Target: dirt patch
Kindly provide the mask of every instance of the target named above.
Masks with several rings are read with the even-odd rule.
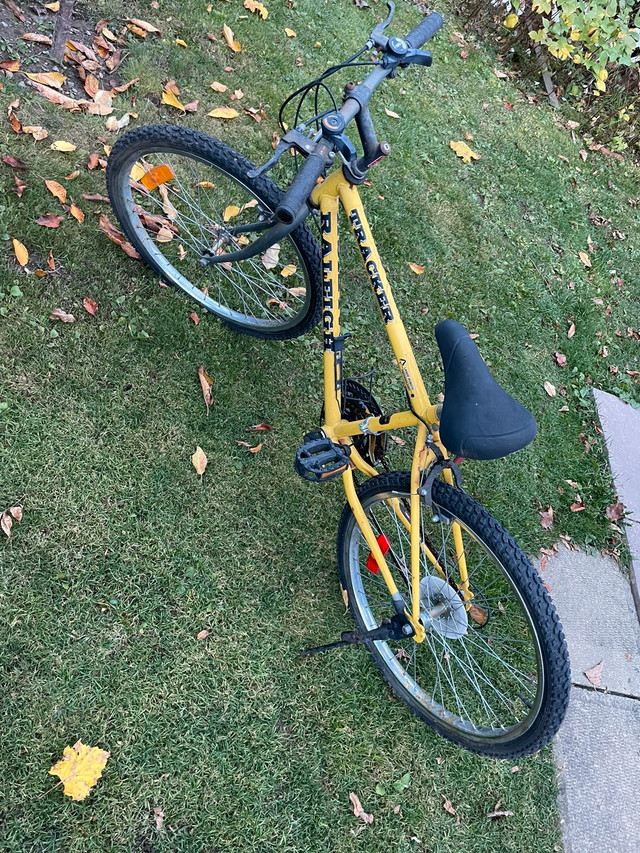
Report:
[[[17,4],[0,0],[0,61],[14,59],[20,60],[20,69],[16,72],[0,71],[0,81],[3,76],[21,78],[27,73],[60,72],[67,78],[59,90],[66,96],[75,100],[93,99],[94,95],[90,87],[93,81],[86,87],[89,74],[95,79],[100,90],[110,91],[122,82],[117,72],[126,56],[127,42],[124,37],[129,31],[121,23],[92,18],[90,7],[76,2],[66,33],[67,42],[73,47],[66,46],[64,63],[55,63],[50,54],[51,48],[50,44],[24,39],[25,34],[35,34],[38,38],[53,39],[58,13],[48,10],[43,3]]]

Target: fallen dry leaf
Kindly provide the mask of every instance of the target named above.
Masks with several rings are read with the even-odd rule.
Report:
[[[18,158],[14,157],[11,155],[6,155],[2,158],[2,162],[9,166],[13,168],[21,169],[25,170],[29,168],[25,163]]]
[[[397,119],[401,118],[399,114],[385,107],[385,109],[384,110],[387,116]]]
[[[26,33],[21,36],[21,39],[45,45],[50,46],[52,45],[52,41],[50,37],[39,33]]]
[[[257,14],[264,20],[268,17],[268,11],[264,5],[260,2],[256,2],[255,0],[244,0],[244,7],[251,12]]]
[[[165,814],[163,810],[160,806],[156,806],[153,810],[155,826],[157,831],[161,834],[163,831],[163,826]]]
[[[75,323],[75,318],[72,314],[66,313],[62,308],[56,308],[49,316],[49,320],[58,320],[64,323]]]
[[[189,313],[189,317],[196,326],[199,324],[199,317],[196,312]]]
[[[261,258],[263,266],[268,270],[272,269],[278,264],[280,248],[280,244],[276,243],[268,249]]]
[[[229,120],[234,118],[238,116],[238,112],[234,109],[229,107],[223,107],[219,108],[216,108],[207,114],[210,117]]]
[[[214,91],[222,93],[226,92],[228,87],[226,85],[222,84],[217,81],[215,81],[210,84],[210,86]]]
[[[188,44],[182,39],[180,38],[176,38],[175,40],[175,44],[179,46],[184,48],[188,48]]]
[[[0,70],[8,71],[13,73],[19,71],[20,67],[20,59],[12,59],[0,61]]]
[[[597,687],[601,685],[602,677],[603,661],[601,661],[588,670],[583,673],[592,685]]]
[[[99,220],[99,228],[110,240],[120,246],[130,258],[140,259],[140,256],[136,249],[128,242],[125,239],[121,232],[113,225],[105,214],[101,214]]]
[[[544,381],[543,386],[545,391],[551,398],[555,397],[557,393],[554,385],[548,381]]]
[[[481,159],[482,155],[472,151],[466,143],[462,141],[450,141],[449,146],[455,152],[457,156],[461,158],[463,163],[470,163],[472,159],[478,160]]]
[[[77,146],[69,142],[62,140],[57,140],[50,145],[50,148],[55,151],[58,151],[68,153],[72,152],[76,150]]]
[[[42,73],[27,73],[26,76],[31,80],[46,86],[58,89],[62,87],[67,78],[63,75],[57,72],[46,72]]]
[[[165,89],[162,93],[162,103],[169,105],[183,112],[186,110],[183,105],[178,99],[173,92]]]
[[[546,511],[540,511],[539,513],[541,521],[540,522],[542,529],[552,529],[554,514],[553,509],[550,505]]]
[[[71,202],[69,209],[70,214],[81,224],[85,221],[85,216],[82,210],[73,202]]]
[[[262,423],[256,424],[251,426],[245,427],[245,431],[269,431],[272,427],[267,423]]]
[[[32,126],[22,125],[22,133],[33,135],[32,136],[35,141],[40,141],[48,137],[48,131],[41,126]]]
[[[210,408],[213,404],[214,400],[212,390],[213,381],[209,375],[205,370],[203,366],[198,369],[198,374],[202,392],[207,411],[207,417],[209,414]]]
[[[13,520],[10,514],[4,511],[0,516],[0,527],[7,537],[10,538],[11,536],[11,529],[13,524]]]
[[[61,184],[56,181],[52,180],[45,180],[45,184],[50,193],[55,197],[62,203],[66,203],[67,197],[67,191]]]
[[[21,522],[23,517],[23,510],[21,505],[17,505],[9,508],[8,512],[17,522]]]
[[[110,753],[95,747],[89,747],[78,740],[73,747],[65,747],[62,759],[55,764],[49,771],[50,775],[58,776],[63,784],[65,794],[78,802],[85,799],[102,774]]]
[[[192,464],[198,475],[202,477],[208,464],[208,460],[206,455],[200,446],[197,446],[195,451],[191,458]]]
[[[456,810],[453,806],[452,802],[448,799],[445,798],[444,802],[443,803],[443,809],[452,815],[456,815]]]
[[[285,28],[285,34],[290,38],[295,38],[297,37],[296,33],[293,29],[289,28]]]
[[[234,33],[228,25],[224,24],[223,27],[223,33],[225,41],[228,47],[234,52],[241,52],[241,44],[234,39]]]
[[[14,238],[12,241],[15,255],[17,261],[20,266],[23,267],[28,263],[29,257],[28,251],[24,245],[21,242]]]
[[[412,262],[408,262],[408,265],[412,271],[418,275],[422,275],[424,272],[424,267]]]
[[[607,507],[605,513],[608,518],[613,521],[617,521],[621,520],[624,516],[625,512],[625,505],[619,501]]]
[[[149,23],[143,20],[135,18],[127,18],[126,20],[146,32],[151,33],[156,33],[161,35],[161,30]]]
[[[23,193],[26,188],[26,184],[22,182],[16,174],[14,174],[14,190],[19,199],[21,198]]]
[[[47,257],[47,265],[49,266],[50,270],[54,271],[56,267],[55,266],[55,261],[51,250],[50,250]]]
[[[199,640],[206,639],[211,633],[208,629],[204,629],[198,633],[196,638]]]
[[[554,360],[558,366],[562,367],[566,366],[567,362],[567,356],[560,352],[554,352],[553,356]]]
[[[578,256],[582,262],[586,267],[590,268],[592,265],[591,259],[587,253],[583,251],[578,251]]]
[[[92,316],[96,316],[98,312],[98,304],[92,299],[88,297],[85,297],[82,304],[85,310]]]
[[[256,454],[254,453],[258,453],[261,450],[263,446],[263,442],[261,442],[257,445],[249,448],[250,452]]]
[[[351,802],[354,815],[366,824],[373,824],[373,815],[365,812],[358,797],[354,792],[349,792],[349,798]]]
[[[572,338],[574,337],[576,329],[575,324],[571,321],[567,334],[567,338],[571,339]]]
[[[40,217],[36,220],[36,224],[40,225],[44,227],[53,228],[58,228],[60,224],[64,217],[63,215],[46,214]]]

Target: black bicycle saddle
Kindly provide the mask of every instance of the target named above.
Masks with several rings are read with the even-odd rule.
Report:
[[[535,437],[537,429],[536,423],[530,412],[503,390],[491,374],[476,346],[464,327],[455,320],[443,320],[435,326],[435,336],[443,359],[445,378],[445,392],[440,424],[440,438],[450,453],[466,458],[484,460],[500,458],[527,446]]]

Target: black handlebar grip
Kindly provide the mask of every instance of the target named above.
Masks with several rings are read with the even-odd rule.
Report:
[[[292,223],[302,207],[306,202],[316,184],[317,180],[322,174],[327,164],[326,158],[322,154],[312,153],[306,159],[281,201],[276,208],[276,215],[279,221],[288,224]]]
[[[444,23],[442,15],[437,12],[433,12],[422,20],[418,26],[416,27],[406,36],[405,41],[414,49],[418,49],[438,32]]]

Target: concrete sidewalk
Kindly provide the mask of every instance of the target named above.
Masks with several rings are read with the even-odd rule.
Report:
[[[560,807],[565,853],[640,853],[640,624],[632,587],[637,591],[636,576],[640,579],[640,453],[638,449],[640,434],[640,410],[635,410],[611,395],[596,391],[595,397],[619,497],[631,515],[627,534],[634,564],[629,578],[612,559],[589,556],[560,546],[558,555],[548,560],[541,576],[548,585],[565,630],[570,655],[573,687],[567,716],[554,743],[560,793]],[[584,673],[601,663],[601,684],[596,688]]]

